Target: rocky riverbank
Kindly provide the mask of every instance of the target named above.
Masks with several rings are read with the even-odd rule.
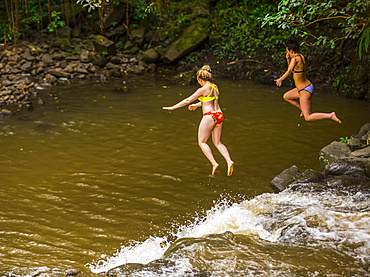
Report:
[[[94,38],[91,40],[82,40],[78,39],[68,40],[58,40],[53,43],[43,43],[37,46],[26,42],[22,44],[3,50],[0,54],[0,96],[1,114],[9,113],[4,106],[14,106],[33,105],[30,101],[33,95],[40,91],[56,85],[67,85],[77,80],[94,79],[100,81],[104,81],[108,78],[113,77],[120,77],[126,74],[131,73],[140,74],[146,72],[153,72],[156,68],[156,64],[152,63],[148,63],[143,60],[139,60],[136,55],[120,53],[113,55],[104,55],[96,52],[92,43]]]
[[[277,175],[271,182],[271,186],[275,192],[279,192],[289,188],[289,189],[309,191],[331,189],[345,189],[345,191],[354,192],[363,191],[370,192],[370,123],[366,123],[357,134],[353,135],[349,138],[345,138],[342,142],[335,141],[324,147],[319,154],[319,160],[323,171],[318,171],[309,169],[301,174],[298,168],[294,165]]]

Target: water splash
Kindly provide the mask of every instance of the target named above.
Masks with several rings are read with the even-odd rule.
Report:
[[[191,223],[177,227],[170,236],[177,239],[200,238],[229,232],[247,237],[255,237],[273,244],[290,244],[298,246],[322,246],[355,258],[365,263],[370,262],[370,197],[361,193],[353,195],[333,192],[317,193],[304,193],[287,190],[278,194],[265,193],[250,200],[245,200],[238,204],[224,199],[209,210],[205,212],[203,216],[196,216]],[[153,261],[161,259],[167,250],[171,250],[172,242],[167,241],[167,237],[151,237],[143,242],[135,242],[128,246],[123,246],[114,256],[87,265],[93,273],[106,272],[113,268],[126,264],[141,264],[145,265]],[[179,258],[176,262],[181,263],[186,270],[191,270],[191,265],[184,259]]]

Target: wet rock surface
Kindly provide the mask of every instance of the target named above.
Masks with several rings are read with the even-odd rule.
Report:
[[[275,192],[280,192],[287,188],[298,190],[310,191],[319,189],[322,190],[335,187],[339,189],[344,188],[348,191],[354,191],[352,192],[363,191],[370,192],[370,143],[369,139],[370,133],[370,123],[366,123],[359,131],[358,134],[353,135],[347,142],[333,142],[320,150],[319,158],[323,171],[319,172],[311,169],[300,174],[297,167],[293,166],[285,170],[274,178],[271,182],[271,186]]]

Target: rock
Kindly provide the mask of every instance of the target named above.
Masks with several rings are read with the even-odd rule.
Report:
[[[308,169],[293,183],[320,183],[324,178],[325,177],[323,173],[312,169]]]
[[[117,52],[116,49],[114,42],[101,35],[96,35],[95,37],[94,35],[93,43],[95,51],[101,54],[103,54],[103,53],[108,56],[115,56]]]
[[[324,169],[327,165],[339,159],[349,157],[349,156],[351,152],[349,148],[345,143],[335,141],[321,149],[319,156],[319,160],[322,168]]]
[[[70,40],[67,38],[60,38],[55,42],[54,46],[59,48],[63,50],[67,50],[67,49],[71,48],[72,45],[71,44]]]
[[[370,177],[370,160],[368,159],[361,159],[347,158],[343,158],[345,159],[340,159],[328,165],[324,172],[327,175],[332,175],[336,176],[343,175],[348,175],[360,178],[361,177]]]
[[[76,70],[76,72],[84,74],[89,74],[89,72],[81,65],[79,65]]]
[[[91,60],[93,65],[100,66],[98,67],[103,67],[108,63],[108,59],[102,56],[98,55],[90,55]]]
[[[36,73],[38,75],[44,71],[44,68],[40,66],[40,67],[37,68]]]
[[[130,71],[133,73],[138,74],[143,74],[145,72],[145,68],[144,66],[134,65],[132,66]]]
[[[300,176],[300,174],[298,168],[294,165],[287,169],[286,169],[274,178],[271,182],[271,186],[274,191],[277,192],[284,191],[282,190],[286,189],[290,182],[297,180]]]
[[[57,78],[54,76],[48,73],[45,77],[45,80],[49,83],[53,84],[57,82]]]
[[[66,53],[64,52],[55,52],[57,53],[53,53],[51,56],[52,59],[57,61],[61,61],[65,59],[66,57]]]
[[[126,33],[127,29],[123,26],[121,25],[117,27],[110,32],[105,35],[109,38],[117,35],[121,36]]]
[[[23,82],[28,85],[32,83],[33,79],[32,77],[28,75],[23,75],[25,76],[20,76],[16,77],[13,81],[14,83],[18,84]]]
[[[5,87],[6,87],[12,84],[12,82],[6,79],[2,81],[2,86]]]
[[[135,29],[131,31],[130,36],[131,41],[137,44],[141,45],[144,41],[146,28],[142,27],[142,28]]]
[[[26,45],[34,55],[37,55],[41,53],[41,49],[37,46],[36,46],[29,44],[27,45]]]
[[[5,109],[0,109],[0,115],[10,115],[13,113],[9,110]]]
[[[71,83],[69,79],[64,77],[62,77],[57,80],[59,81],[57,81],[59,85],[70,85]]]
[[[352,138],[348,140],[348,147],[353,151],[357,149],[362,148],[366,146],[367,145],[358,138]]]
[[[109,61],[106,65],[106,68],[109,69],[113,69],[118,68],[119,69],[122,67],[119,65],[117,65],[110,62]]]
[[[133,54],[135,54],[139,52],[140,48],[139,47],[135,45],[136,46],[134,46],[130,49],[130,53]]]
[[[28,71],[32,66],[32,62],[29,61],[25,63],[21,66],[21,70],[24,71]]]
[[[370,146],[360,149],[358,149],[352,152],[351,153],[349,157],[352,158],[370,158]]]
[[[31,55],[29,50],[27,50],[23,53],[22,57],[27,60],[30,61],[34,61],[35,59],[35,57]]]
[[[123,73],[122,72],[120,68],[114,68],[109,71],[109,75],[112,77],[121,77]]]
[[[49,73],[53,75],[58,78],[62,77],[69,78],[72,76],[67,72],[64,72],[62,69],[58,68],[55,69],[49,70]]]
[[[46,65],[48,65],[52,63],[53,63],[53,58],[48,54],[44,54],[42,58],[42,62]]]
[[[364,124],[361,128],[357,136],[360,139],[366,134],[370,132],[370,123],[366,123],[368,124]]]
[[[77,21],[75,26],[72,29],[71,35],[73,38],[77,38],[80,37],[81,33],[81,21]]]
[[[116,56],[114,56],[110,58],[110,62],[117,65],[120,65],[127,62],[127,59],[121,59],[123,58]]]
[[[127,50],[134,46],[133,42],[131,41],[127,41],[124,46],[124,49]]]
[[[370,145],[370,130],[369,132],[361,137],[361,141],[364,141],[362,142],[366,143],[366,145]]]
[[[74,56],[70,56],[66,57],[66,61],[76,61],[80,60],[80,56],[78,55],[72,55]]]
[[[143,53],[142,60],[148,63],[154,63],[158,61],[159,59],[159,53],[152,48],[144,52]]]
[[[56,29],[57,35],[62,38],[69,38],[67,39],[71,38],[72,28],[68,26],[64,26],[60,28],[58,28]]]
[[[91,62],[91,57],[89,55],[89,51],[85,49],[82,49],[81,52],[80,57],[80,61],[84,63],[88,63]]]
[[[203,27],[199,24],[195,24],[187,29],[185,31],[181,37],[167,48],[163,58],[164,62],[172,62],[177,59],[185,55],[197,47],[207,39],[207,33]]]
[[[66,276],[75,276],[81,273],[81,271],[74,269],[70,269],[65,272]]]

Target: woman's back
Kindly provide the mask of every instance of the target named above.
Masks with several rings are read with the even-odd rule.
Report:
[[[310,81],[307,79],[306,74],[306,65],[304,57],[300,54],[297,54],[295,58],[296,62],[296,64],[293,71],[292,71],[295,84],[298,90],[299,90],[309,85],[310,85]]]
[[[216,84],[208,82],[204,87],[203,86],[204,90],[203,96],[199,99],[202,103],[202,105],[203,113],[210,112],[216,112],[221,111],[221,109],[219,105],[219,92],[218,87]]]

